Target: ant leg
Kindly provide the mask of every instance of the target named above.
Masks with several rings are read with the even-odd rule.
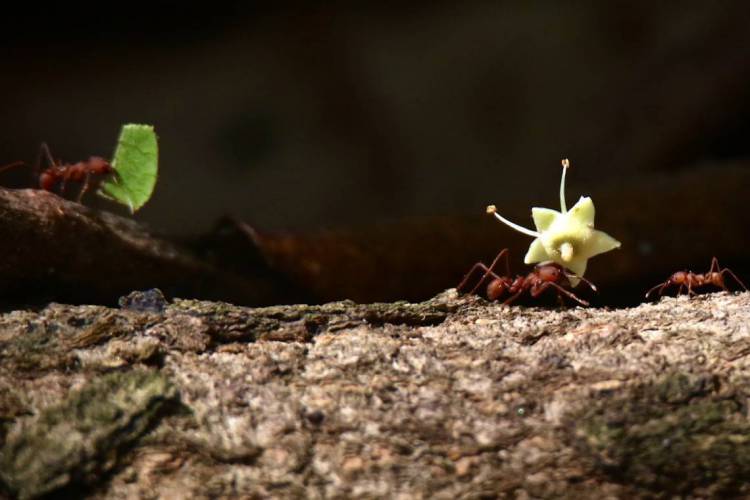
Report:
[[[504,256],[506,260],[506,268],[509,269],[507,256],[508,250],[506,247],[505,249],[501,250],[492,262],[488,269],[484,264],[480,263],[475,264],[475,265],[470,272],[471,273],[477,265],[485,270],[485,274],[483,276],[473,289],[469,293],[473,294],[478,290],[480,286],[484,283],[487,278],[491,276],[497,279],[501,278],[494,272],[494,270],[499,260]],[[469,275],[468,275],[457,288],[457,291],[461,289],[463,284],[467,281]]]
[[[77,199],[77,203],[79,203],[80,205],[83,196],[88,189],[89,188],[90,176],[91,176],[90,172],[87,172],[83,185],[80,191],[79,192]]]
[[[716,257],[713,257],[711,267],[707,275],[713,273],[718,273],[723,277],[725,273],[732,277],[746,292],[748,289],[742,281],[728,268],[721,268]],[[728,291],[727,287],[723,284],[718,286],[724,290]]]
[[[24,165],[25,162],[21,161],[17,161],[10,163],[0,167],[0,172],[19,166]]]
[[[573,293],[565,289],[556,283],[552,282],[546,282],[531,292],[532,297],[536,298],[544,292],[547,288],[552,287],[556,289],[558,293],[558,297],[562,293],[580,304],[586,306],[590,306],[589,302],[579,298]]]
[[[725,268],[718,272],[723,276],[725,272],[726,273],[730,275],[745,291],[748,291],[748,289],[745,285],[730,269],[726,268]],[[725,289],[726,291],[726,286]]]
[[[499,260],[500,256],[504,255],[505,259],[506,276],[510,276],[509,257],[508,258],[509,252],[508,248],[505,248],[499,253],[495,260]],[[494,260],[490,268],[492,269],[494,265]]]
[[[518,292],[504,301],[502,305],[509,305],[516,301],[522,294],[524,291],[522,288],[522,290]]]
[[[471,294],[475,293],[477,289],[481,286],[483,281],[488,277],[488,275],[493,277],[497,279],[499,276],[489,270],[486,265],[480,262],[477,262],[464,277],[460,284],[456,286],[457,291],[460,293],[466,286],[470,279],[474,274],[476,269],[480,269],[484,274],[482,278],[472,289],[469,293]]]
[[[720,272],[721,269],[717,258],[714,256],[712,259],[711,266],[709,270],[709,273],[718,272]]]
[[[46,142],[42,142],[40,148],[40,153],[39,151],[40,158],[39,158],[41,161],[41,155],[45,156],[48,161],[50,166],[54,166],[56,164],[52,156],[49,148]]]
[[[466,285],[470,278],[474,273],[475,269],[480,268],[484,266],[481,262],[476,262],[472,267],[465,275],[461,282],[455,287],[460,294],[462,290]]]
[[[490,265],[489,270],[493,272],[499,260],[503,257],[505,257],[506,276],[510,276],[509,263],[508,258],[508,254],[509,250],[506,248],[499,252]]]
[[[46,159],[49,167],[56,167],[58,164],[54,159],[47,144],[43,142],[40,147],[40,151],[39,151],[35,165],[34,171],[34,175],[38,177],[40,173],[43,158]]]
[[[508,256],[509,251],[506,247],[505,249],[501,250],[491,263],[490,267],[486,270],[485,274],[477,285],[472,292],[473,293],[478,289],[480,285],[484,283],[485,279],[490,276],[492,276],[497,279],[501,278],[494,272],[498,263],[501,258],[505,257],[506,277],[510,275],[509,267],[509,263]]]

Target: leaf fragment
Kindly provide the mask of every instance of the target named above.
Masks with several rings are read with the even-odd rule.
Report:
[[[150,199],[156,183],[158,171],[158,147],[157,138],[152,125],[132,124],[125,124],[122,129],[112,162],[116,175],[102,184],[98,194],[119,203],[128,206],[132,214],[139,209]]]

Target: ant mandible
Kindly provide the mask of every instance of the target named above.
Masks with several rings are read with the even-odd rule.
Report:
[[[721,268],[716,257],[713,257],[709,271],[703,274],[693,272],[685,270],[673,273],[666,281],[655,286],[648,291],[645,295],[646,300],[657,288],[659,296],[663,295],[664,290],[670,286],[679,286],[677,295],[683,293],[683,289],[687,287],[687,292],[689,296],[696,295],[694,288],[698,288],[712,285],[728,292],[724,279],[724,273],[733,278],[745,291],[749,291],[742,281],[728,268]]]
[[[568,289],[572,287],[569,276],[575,276],[570,274],[560,265],[552,262],[539,264],[526,276],[518,275],[514,278],[510,276],[508,257],[509,250],[505,248],[499,252],[489,267],[478,261],[470,270],[456,289],[460,294],[466,288],[477,269],[484,273],[482,277],[469,292],[473,294],[482,286],[489,277],[494,278],[487,284],[486,293],[488,300],[494,301],[508,295],[504,301],[505,305],[512,304],[526,292],[535,300],[543,293],[550,288],[555,289],[560,305],[564,303],[563,295],[585,306],[589,306],[588,302],[580,298]],[[496,267],[503,256],[505,260],[506,276],[500,276],[494,272]],[[583,281],[595,292],[596,288],[590,281],[578,276]]]
[[[92,156],[87,160],[74,163],[64,163],[60,160],[54,160],[46,143],[42,143],[35,170],[38,170],[43,155],[47,161],[49,166],[39,174],[39,187],[44,190],[52,192],[59,182],[60,186],[60,194],[64,193],[67,182],[84,182],[76,200],[78,204],[89,188],[91,176],[105,175],[115,173],[114,169],[106,159],[96,156]],[[0,172],[25,163],[21,161],[17,161],[0,168]]]

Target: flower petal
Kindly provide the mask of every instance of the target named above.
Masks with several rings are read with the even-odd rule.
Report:
[[[568,212],[574,220],[589,227],[594,227],[595,210],[593,202],[590,197],[581,197],[578,201]]]
[[[547,230],[561,214],[561,213],[555,210],[541,207],[532,207],[532,217],[538,233]]]
[[[587,266],[587,258],[582,258],[580,259],[576,259],[568,263],[566,267],[571,271],[579,276],[583,276],[586,270]]]
[[[587,266],[587,258],[579,258],[567,263],[565,267],[571,271],[578,276],[583,276],[586,270]],[[571,286],[575,288],[579,283],[580,279],[576,277],[569,277],[569,281],[571,282]]]
[[[532,242],[524,258],[524,264],[531,264],[551,260],[540,239],[541,238],[535,238]]]
[[[620,242],[602,231],[598,230],[593,230],[592,234],[585,247],[584,253],[587,258],[618,248],[622,245]]]

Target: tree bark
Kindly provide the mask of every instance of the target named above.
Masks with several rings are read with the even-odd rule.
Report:
[[[53,304],[39,311],[18,311],[0,316],[0,476],[5,494],[27,499],[54,493],[107,498],[327,497],[436,498],[476,497],[549,498],[651,498],[690,494],[702,497],[750,495],[745,479],[750,473],[750,426],[747,413],[750,342],[750,294],[715,294],[664,300],[630,309],[549,309],[501,306],[449,291],[426,302],[381,304],[331,303],[319,306],[237,307],[224,303],[178,300],[168,304],[158,292],[136,293],[123,300],[121,309]]]

